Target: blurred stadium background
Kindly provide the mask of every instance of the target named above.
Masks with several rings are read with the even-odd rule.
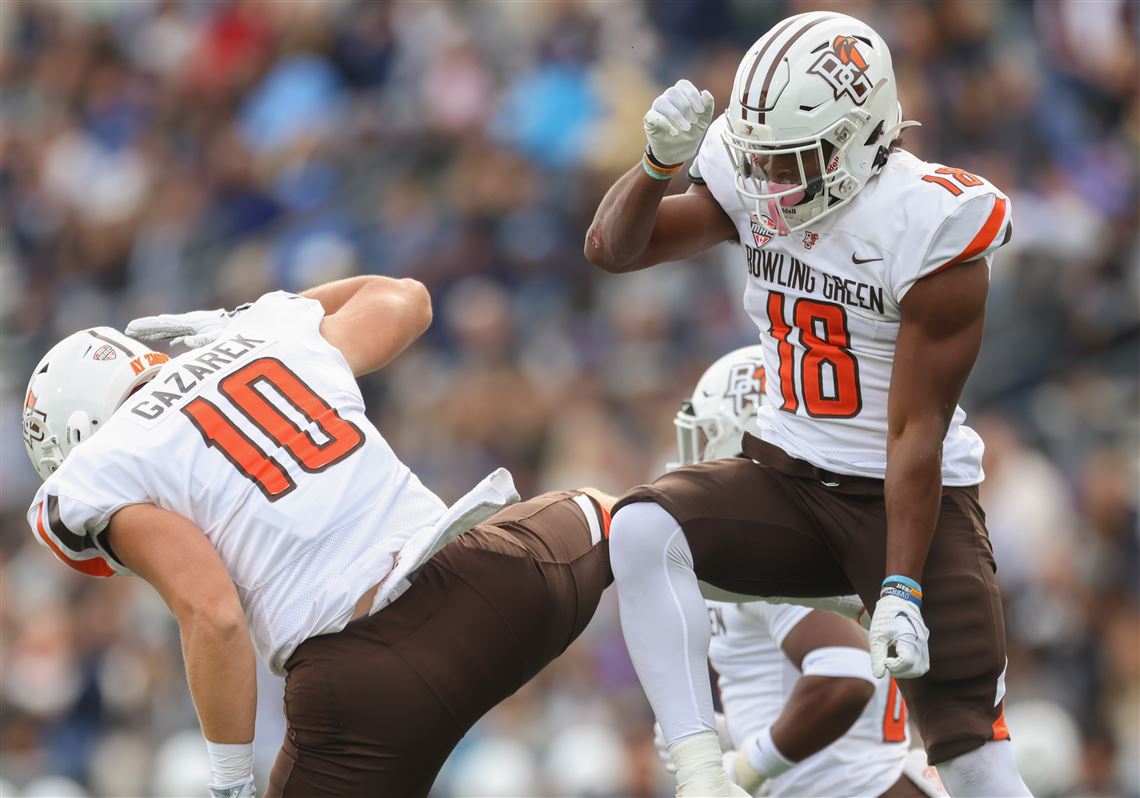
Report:
[[[70,574],[33,542],[22,516],[36,483],[18,432],[22,393],[32,365],[57,338],[87,325],[124,323],[137,314],[233,305],[275,288],[296,289],[357,272],[415,276],[434,293],[435,323],[422,342],[364,388],[375,420],[402,457],[446,500],[455,498],[497,464],[511,468],[523,494],[590,483],[617,493],[660,472],[673,447],[672,414],[708,362],[755,337],[740,307],[741,261],[730,246],[694,262],[616,278],[592,269],[581,255],[582,236],[602,191],[641,153],[641,116],[660,89],[683,76],[713,91],[722,109],[739,56],[775,20],[818,5],[738,0],[486,2],[8,0],[0,5],[0,326],[0,518],[0,795],[186,795],[203,793],[205,757],[181,667],[176,627],[148,586],[130,578],[99,582]],[[1134,0],[970,2],[846,2],[841,9],[872,22],[891,45],[906,115],[925,124],[906,136],[917,155],[981,172],[1013,196],[1016,234],[994,265],[986,343],[964,403],[988,445],[984,496],[1005,595],[1010,651],[1008,718],[1028,782],[1043,796],[1140,795],[1140,544],[1137,521],[1140,306],[1138,10]],[[625,653],[611,595],[586,635],[568,654],[479,725],[457,750],[436,788],[437,795],[651,796],[672,794],[651,743],[649,712]],[[267,769],[281,738],[280,684],[265,675],[257,741],[259,763]]]

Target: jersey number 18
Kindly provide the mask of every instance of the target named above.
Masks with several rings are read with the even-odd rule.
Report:
[[[862,407],[858,362],[848,347],[850,342],[846,312],[842,306],[801,297],[794,302],[791,315],[803,352],[799,360],[799,367],[804,409],[811,417],[851,418],[858,414]],[[795,414],[800,406],[795,377],[796,351],[790,339],[792,327],[785,319],[785,294],[769,291],[767,309],[770,325],[769,332],[777,342],[778,372],[782,401],[778,409]]]

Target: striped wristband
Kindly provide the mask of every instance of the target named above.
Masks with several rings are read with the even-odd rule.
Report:
[[[648,145],[643,153],[642,164],[643,168],[647,175],[655,180],[664,181],[668,181],[682,170],[684,162],[673,165],[664,165],[657,161],[653,156],[650,148]]]
[[[883,580],[880,596],[892,596],[904,599],[921,607],[923,603],[923,593],[919,583],[908,577],[900,575],[890,575]]]

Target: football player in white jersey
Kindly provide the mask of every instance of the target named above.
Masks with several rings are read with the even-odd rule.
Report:
[[[285,681],[287,734],[270,779],[269,796],[426,795],[448,753],[476,720],[556,657],[584,629],[609,581],[607,495],[594,491],[551,492],[518,504],[510,474],[498,468],[450,509],[401,462],[368,419],[355,377],[382,367],[422,333],[431,320],[430,300],[421,283],[367,276],[330,283],[300,295],[272,292],[239,312],[207,311],[135,320],[127,329],[139,339],[170,339],[196,348],[171,359],[106,326],[80,331],[61,341],[40,361],[29,384],[22,421],[26,447],[43,483],[27,513],[35,538],[64,562],[87,575],[137,574],[155,587],[179,621],[187,676],[212,764],[211,795],[253,796],[254,651]]]
[[[951,795],[1027,795],[1013,761],[1002,712],[1005,661],[1004,625],[992,554],[977,497],[983,445],[956,404],[980,347],[991,256],[1011,235],[1011,202],[998,188],[965,169],[924,162],[897,146],[904,122],[888,47],[869,25],[842,14],[822,10],[785,19],[753,44],[739,66],[728,109],[714,122],[713,96],[682,80],[655,100],[644,121],[648,144],[641,160],[606,193],[585,239],[585,254],[592,263],[617,274],[689,257],[724,241],[738,243],[749,278],[743,303],[758,327],[768,381],[757,436],[745,436],[742,457],[681,468],[626,494],[616,507],[612,556],[624,633],[637,671],[678,766],[678,795],[740,795],[723,777],[704,668],[709,636],[697,579],[750,595],[818,596],[856,592],[872,612],[870,647],[874,673],[897,678],[928,748]],[[693,184],[685,194],[665,197],[669,182],[694,155]]]
[[[930,778],[920,749],[910,756],[906,705],[893,677],[873,677],[865,632],[851,619],[823,610],[788,603],[706,601],[712,637],[708,658],[719,677],[718,689],[724,713],[716,722],[725,753],[725,774],[750,793],[772,796],[882,796],[892,798],[945,795],[938,783]],[[729,353],[710,366],[676,416],[679,466],[741,455],[740,444],[744,431],[756,431],[756,412],[762,406],[765,381],[761,347],[755,344]],[[771,770],[759,772],[749,759],[749,751],[759,751],[767,744],[784,760]],[[852,596],[858,614],[864,610]],[[660,734],[657,745],[667,752]]]

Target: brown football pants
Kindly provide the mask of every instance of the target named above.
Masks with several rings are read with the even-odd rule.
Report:
[[[742,457],[707,462],[671,471],[649,485],[632,489],[614,508],[636,501],[655,501],[680,523],[693,554],[695,570],[700,580],[742,594],[812,597],[858,593],[867,608],[874,609],[885,573],[886,515],[882,481],[829,473],[746,434]],[[998,693],[1006,662],[1004,623],[994,560],[975,486],[944,488],[937,527],[921,581],[924,594],[922,615],[930,631],[931,670],[922,678],[898,680],[913,719],[924,739],[930,763],[938,763],[975,749],[988,740],[1008,738]]]
[[[591,620],[604,588],[612,582],[606,537],[594,541],[575,492],[556,492],[511,505],[444,548],[423,567],[406,593],[376,614],[353,621],[341,632],[311,638],[298,647],[286,665],[285,703],[288,728],[266,792],[270,798],[312,798],[316,796],[426,796],[450,751],[485,712],[513,693],[565,650]],[[589,500],[601,532],[605,515]]]

